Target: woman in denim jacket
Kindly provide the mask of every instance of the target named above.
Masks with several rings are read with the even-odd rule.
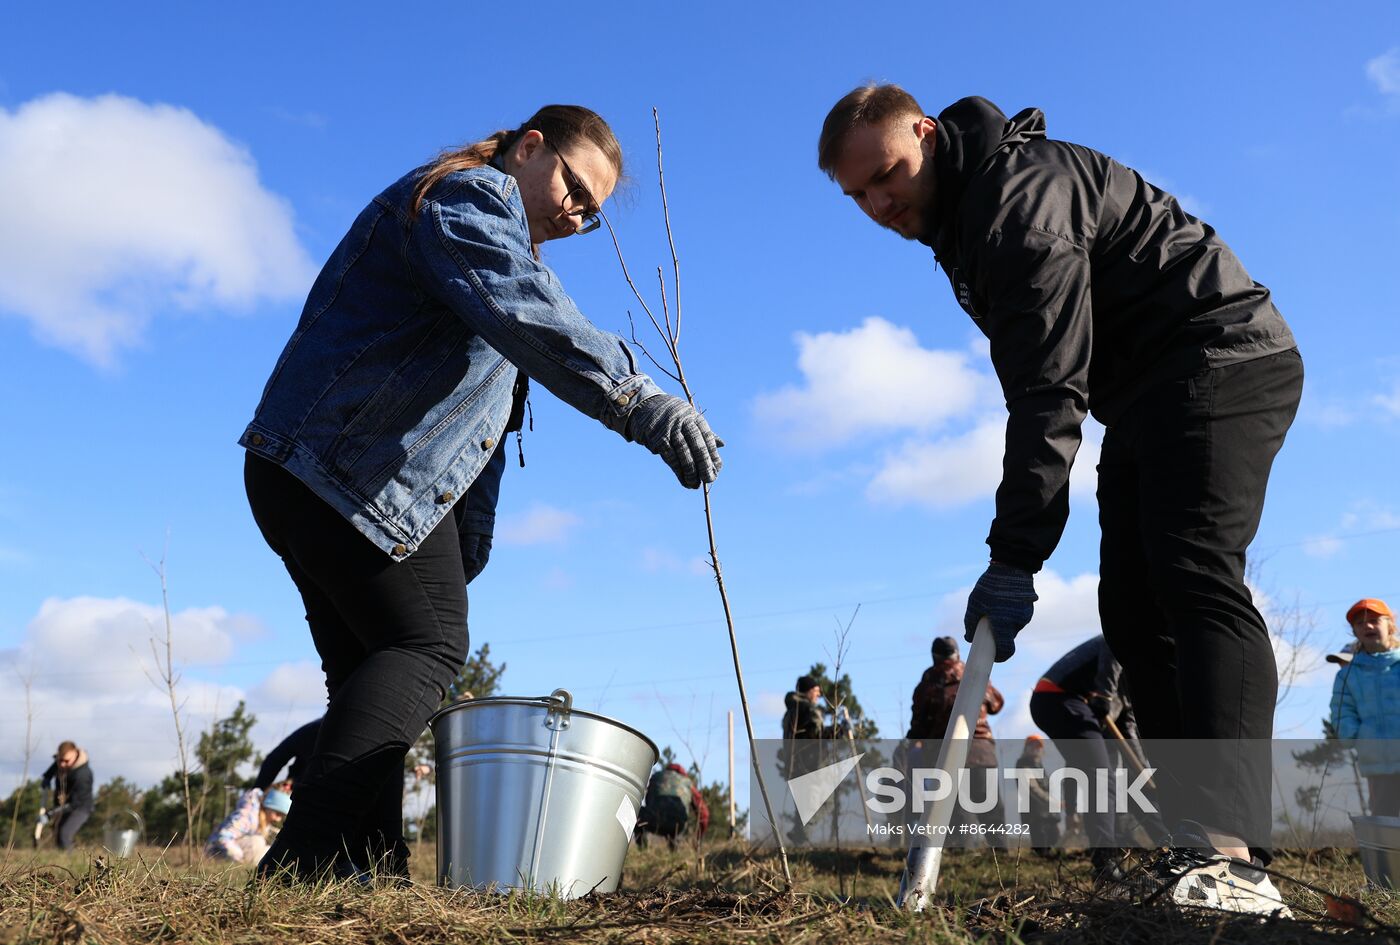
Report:
[[[538,255],[540,244],[597,228],[600,209],[623,171],[620,147],[606,123],[587,108],[551,105],[521,125],[445,155],[405,176],[368,203],[324,266],[240,443],[246,450],[245,480],[253,517],[301,592],[311,633],[327,676],[328,706],[313,756],[297,786],[297,802],[258,871],[297,880],[326,874],[357,876],[367,867],[406,877],[408,849],[402,838],[402,761],[468,653],[466,584],[486,564],[504,458],[501,444],[523,397],[526,376],[620,435],[661,456],[688,489],[713,481],[721,465],[717,441],[703,418],[683,400],[663,393],[638,367],[626,343],[587,322]]]
[[[1331,703],[1331,721],[1339,738],[1358,741],[1358,765],[1369,786],[1371,814],[1381,816],[1400,816],[1400,667],[1400,642],[1393,613],[1385,602],[1375,599],[1363,599],[1348,610],[1347,618],[1358,644],[1349,664],[1342,665],[1335,679]]]

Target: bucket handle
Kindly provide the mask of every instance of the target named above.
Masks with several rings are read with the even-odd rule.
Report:
[[[557,688],[545,699],[553,704],[548,711],[545,722],[546,728],[559,731],[568,729],[570,725],[570,716],[572,709],[572,695],[567,689]]]

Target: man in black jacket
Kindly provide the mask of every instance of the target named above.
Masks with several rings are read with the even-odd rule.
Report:
[[[820,739],[829,735],[830,731],[824,725],[823,713],[818,703],[821,698],[820,688],[815,679],[807,674],[798,678],[795,690],[785,696],[785,712],[782,723],[784,739]]]
[[[91,816],[94,810],[93,775],[89,766],[87,754],[71,741],[64,741],[59,745],[54,757],[54,761],[42,776],[41,787],[44,792],[54,791],[55,806],[48,812],[54,824],[60,849],[68,850],[73,847],[77,832]]]
[[[991,563],[971,593],[965,618],[968,639],[982,615],[990,618],[1000,661],[1012,656],[1015,636],[1033,615],[1033,576],[1058,543],[1068,512],[1069,473],[1089,411],[1107,427],[1100,463],[1100,611],[1105,637],[1131,680],[1141,730],[1149,738],[1269,740],[1277,680],[1267,630],[1243,581],[1245,552],[1258,527],[1270,467],[1298,408],[1303,368],[1291,333],[1264,286],[1255,283],[1216,232],[1134,171],[1089,148],[1047,138],[1042,112],[1028,108],[1010,119],[984,98],[963,98],[932,119],[906,91],[889,85],[858,88],[838,102],[826,119],[819,143],[819,164],[875,222],[932,248],[960,304],[987,338],[1008,409],[1003,472],[990,534]],[[1164,771],[1163,803],[1176,818],[1179,874],[1172,896],[1194,898],[1204,887],[1252,888],[1277,896],[1266,876],[1249,866],[1250,846],[1267,844],[1270,813],[1268,759],[1243,751],[1224,755],[1252,762],[1212,766],[1187,783]],[[1232,892],[1206,896],[1222,908],[1280,912],[1279,903],[1244,901]]]

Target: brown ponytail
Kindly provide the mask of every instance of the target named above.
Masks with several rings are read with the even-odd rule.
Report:
[[[428,192],[445,177],[454,172],[487,165],[500,153],[509,150],[527,131],[536,130],[559,149],[566,149],[580,142],[595,145],[611,163],[619,179],[624,174],[621,147],[611,129],[601,117],[585,107],[573,105],[546,105],[514,131],[497,131],[485,139],[456,149],[443,152],[429,168],[415,188],[410,214],[416,217]]]

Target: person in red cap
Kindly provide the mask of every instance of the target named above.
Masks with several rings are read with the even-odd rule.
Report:
[[[1015,765],[1019,769],[1041,771],[1041,776],[1027,779],[1029,808],[1022,812],[1023,821],[1029,830],[1032,848],[1037,855],[1050,856],[1060,839],[1059,815],[1050,812],[1050,796],[1048,786],[1048,776],[1044,771],[1044,739],[1037,733],[1026,737],[1022,752]]]
[[[1358,765],[1369,786],[1371,814],[1379,816],[1400,816],[1400,711],[1400,641],[1393,612],[1383,600],[1364,598],[1348,609],[1346,618],[1356,639],[1356,648],[1350,663],[1341,667],[1334,682],[1331,704],[1331,723],[1340,739],[1357,740]]]

